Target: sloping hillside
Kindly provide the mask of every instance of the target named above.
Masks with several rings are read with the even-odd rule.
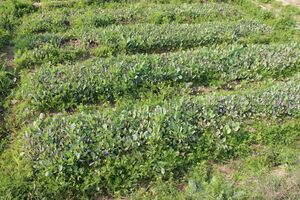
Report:
[[[272,1],[252,1],[248,0],[212,1],[159,0],[155,1],[95,0],[62,1],[0,0],[0,59],[0,199],[300,199],[300,37],[298,24],[299,8]],[[297,1],[284,1],[297,6]]]

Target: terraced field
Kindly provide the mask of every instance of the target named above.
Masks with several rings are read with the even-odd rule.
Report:
[[[37,2],[29,0],[6,1],[0,0],[0,51],[0,75],[0,199],[300,199],[300,36],[295,16],[300,14],[299,8],[279,4],[281,10],[275,13],[262,8],[267,1],[96,1],[58,1],[44,0]]]

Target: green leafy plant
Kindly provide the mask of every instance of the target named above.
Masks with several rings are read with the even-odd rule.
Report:
[[[25,79],[20,88],[20,92],[23,93],[23,97],[43,111],[50,109],[53,110],[68,109],[80,104],[87,104],[100,102],[113,101],[124,96],[129,96],[136,97],[141,93],[159,87],[161,85],[178,86],[191,83],[195,86],[220,86],[229,84],[235,81],[245,81],[262,80],[268,78],[276,78],[289,76],[299,69],[299,60],[300,50],[298,44],[292,44],[288,45],[253,45],[247,47],[239,45],[215,47],[216,48],[203,48],[191,51],[159,55],[145,55],[125,56],[115,57],[107,59],[90,60],[77,65],[61,65],[54,67],[43,67],[37,70],[29,79]]]
[[[24,149],[26,157],[31,160],[35,184],[44,196],[52,194],[61,195],[65,194],[93,196],[99,192],[109,192],[126,191],[146,180],[153,180],[159,177],[168,178],[178,176],[194,163],[209,159],[227,159],[247,151],[251,141],[245,120],[253,118],[258,119],[273,119],[299,115],[300,103],[299,92],[300,88],[299,79],[260,91],[254,91],[246,94],[218,96],[183,98],[152,106],[142,105],[123,107],[91,112],[85,111],[69,115],[59,115],[45,119],[41,117],[25,130],[26,139]],[[47,193],[43,188],[48,187]],[[50,192],[49,188],[56,189]]]

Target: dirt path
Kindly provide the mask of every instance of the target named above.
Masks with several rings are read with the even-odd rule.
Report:
[[[280,0],[283,4],[287,5],[288,4],[294,5],[300,8],[300,0]]]

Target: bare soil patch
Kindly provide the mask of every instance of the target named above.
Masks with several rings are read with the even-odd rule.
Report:
[[[4,56],[3,56],[6,62],[8,67],[15,67],[14,60],[14,56],[13,47],[6,47],[3,52],[0,52],[1,55],[3,53]]]
[[[300,8],[300,0],[280,0],[283,4],[288,5],[289,4],[294,5]]]

